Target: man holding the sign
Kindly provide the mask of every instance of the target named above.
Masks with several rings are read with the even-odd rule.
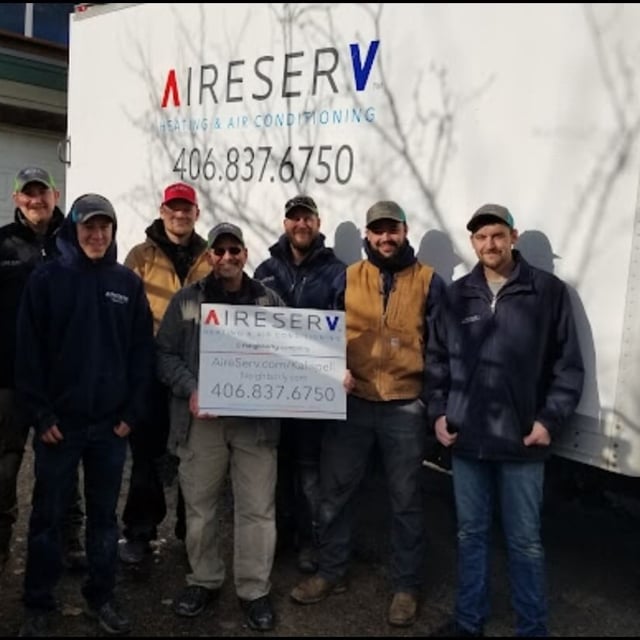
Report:
[[[219,223],[208,235],[208,259],[213,270],[207,277],[182,289],[172,298],[157,334],[159,377],[171,390],[171,419],[169,447],[180,458],[179,479],[186,506],[186,546],[191,572],[186,576],[187,586],[173,603],[177,615],[190,617],[198,615],[217,595],[225,579],[225,568],[219,553],[219,506],[226,473],[230,469],[234,501],[234,583],[250,629],[265,631],[274,629],[275,617],[269,597],[271,572],[276,544],[275,497],[279,424],[278,419],[258,417],[220,417],[201,412],[198,397],[198,385],[201,343],[201,305],[209,303],[232,305],[278,306],[284,304],[277,294],[244,273],[247,251],[241,229],[230,223]]]
[[[388,613],[388,622],[395,626],[409,626],[415,622],[418,594],[423,580],[424,518],[420,481],[427,424],[427,417],[423,400],[426,338],[434,310],[445,291],[444,281],[429,267],[418,262],[407,238],[406,214],[396,202],[380,201],[367,211],[365,249],[368,258],[348,267],[344,278],[337,282],[337,307],[346,310],[347,350],[347,423],[331,423],[325,434],[322,464],[323,492],[320,511],[320,548],[318,572],[292,589],[291,598],[299,604],[313,604],[346,589],[344,581],[349,563],[353,499],[366,471],[369,454],[377,442],[383,459],[392,515],[390,580],[393,595]]]

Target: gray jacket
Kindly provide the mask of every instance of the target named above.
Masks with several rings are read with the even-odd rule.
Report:
[[[237,294],[230,296],[226,294],[214,276],[211,274],[205,278],[180,290],[173,296],[162,320],[156,337],[158,377],[170,390],[170,430],[168,446],[169,451],[175,453],[177,446],[187,441],[193,417],[189,408],[189,396],[198,388],[200,320],[200,308],[203,303],[250,304],[258,306],[284,306],[283,302],[275,292],[244,274],[242,288]],[[278,436],[279,420],[271,418],[243,418],[243,420],[251,420],[267,434]]]

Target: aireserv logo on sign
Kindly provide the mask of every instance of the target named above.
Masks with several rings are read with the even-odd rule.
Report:
[[[204,324],[227,327],[258,328],[266,328],[271,327],[286,330],[319,331],[323,332],[327,330],[334,332],[339,326],[340,316],[327,314],[303,313],[276,311],[268,311],[257,309],[250,311],[235,309],[219,309],[211,308],[204,320]]]

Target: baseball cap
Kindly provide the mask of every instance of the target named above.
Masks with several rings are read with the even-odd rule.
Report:
[[[115,211],[112,205],[108,199],[98,194],[86,194],[77,198],[73,203],[70,210],[71,219],[74,223],[79,224],[85,223],[92,218],[98,216],[104,216],[110,219],[115,226],[117,221]]]
[[[208,234],[208,247],[211,248],[220,237],[224,235],[230,235],[235,238],[244,246],[244,240],[242,230],[237,226],[231,223],[226,222],[222,222],[213,227]]]
[[[288,217],[289,213],[298,208],[302,208],[306,209],[315,215],[319,215],[317,206],[314,200],[310,196],[302,195],[298,195],[287,201],[285,205],[285,217]]]
[[[35,167],[27,167],[19,171],[14,180],[14,192],[21,192],[28,183],[35,182],[41,183],[48,188],[55,189],[56,187],[55,182],[49,172],[41,168]]]
[[[166,187],[164,191],[163,204],[164,204],[172,200],[181,199],[186,201],[194,205],[197,205],[197,196],[195,190],[191,186],[184,183],[176,183]]]
[[[366,226],[369,227],[374,222],[383,219],[406,223],[406,215],[403,209],[394,201],[379,201],[372,205],[366,213]]]
[[[466,228],[473,233],[484,224],[488,224],[497,222],[501,222],[507,225],[510,229],[514,229],[514,220],[509,210],[504,206],[496,204],[485,204],[478,209],[472,216],[467,224]]]

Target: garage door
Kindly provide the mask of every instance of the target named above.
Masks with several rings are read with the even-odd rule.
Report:
[[[0,224],[5,224],[13,220],[14,206],[11,197],[13,190],[13,183],[16,173],[21,169],[27,166],[39,166],[50,171],[53,176],[61,195],[59,206],[65,212],[64,202],[65,184],[64,185],[65,166],[59,161],[57,149],[61,139],[59,135],[25,129],[13,128],[0,124]]]

